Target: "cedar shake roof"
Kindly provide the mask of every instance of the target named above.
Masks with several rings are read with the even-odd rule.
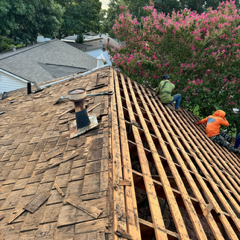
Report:
[[[64,239],[79,240],[132,239],[136,240],[191,239],[239,239],[240,224],[239,220],[240,198],[240,164],[238,156],[215,144],[208,139],[205,133],[205,126],[196,126],[194,122],[200,120],[188,111],[172,112],[163,106],[153,92],[119,73],[112,68],[106,67],[90,74],[55,84],[39,93],[26,95],[26,89],[10,93],[7,99],[1,100],[0,131],[0,233],[1,239],[35,239],[60,240]],[[97,115],[99,126],[73,139],[69,139],[69,124],[74,115],[66,111],[73,108],[73,103],[65,100],[53,106],[57,99],[67,95],[68,91],[81,87],[86,88],[88,94],[109,91],[114,91],[115,95],[90,97],[85,101],[88,109],[100,104],[87,113]],[[102,88],[91,90],[96,83],[97,72],[108,76],[99,78],[98,84],[106,84]],[[7,223],[13,218],[12,224]]]

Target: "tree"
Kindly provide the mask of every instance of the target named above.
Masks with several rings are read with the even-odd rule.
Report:
[[[107,16],[107,10],[105,9],[101,9],[99,15],[99,23],[100,27],[98,28],[100,28],[100,32],[102,33],[106,33],[108,32],[107,29],[108,25]]]
[[[61,19],[63,12],[61,6],[57,4],[52,0],[0,0],[0,35],[9,36],[16,36],[20,38],[24,41],[31,40],[35,40],[38,33],[48,37],[56,36],[56,34],[61,23]]]
[[[1,35],[0,37],[0,52],[2,52],[2,51],[11,49],[11,48],[13,44],[11,43],[13,43],[11,39],[3,38]]]
[[[64,9],[63,22],[59,31],[59,38],[62,38],[62,34],[65,36],[71,35],[71,34],[75,33],[79,34],[84,32],[85,31],[93,31],[95,32],[100,30],[99,19],[99,15],[101,7],[101,4],[99,0],[56,0]]]
[[[140,23],[127,11],[126,7],[122,7],[122,12],[117,19],[113,29],[118,39],[125,42],[125,46],[118,49],[107,48],[112,58],[113,64],[123,72],[134,80],[153,88],[157,86],[163,74],[168,73],[176,87],[175,91],[183,95],[183,100],[182,105],[193,111],[198,109],[200,116],[206,116],[211,114],[215,109],[221,109],[225,111],[230,121],[230,130],[236,129],[240,132],[239,112],[234,114],[233,108],[240,109],[240,72],[239,68],[240,58],[240,20],[239,13],[233,1],[222,3],[217,10],[213,10],[209,9],[207,13],[199,14],[186,9],[177,13],[173,11],[170,17],[162,13],[159,13],[151,7],[144,7],[147,17],[143,18]]]
[[[163,12],[167,14],[170,13],[168,14],[172,13],[173,9],[175,9],[175,11],[179,11],[181,9],[181,5],[180,1],[176,0],[155,0],[154,3],[154,5],[158,12]]]

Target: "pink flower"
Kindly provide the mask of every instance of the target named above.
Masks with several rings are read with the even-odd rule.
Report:
[[[206,72],[206,74],[209,74],[210,70],[208,69]]]
[[[158,58],[154,55],[157,53],[153,53],[155,54],[152,56],[152,59],[156,59]]]
[[[195,47],[192,47],[192,50],[195,50]]]

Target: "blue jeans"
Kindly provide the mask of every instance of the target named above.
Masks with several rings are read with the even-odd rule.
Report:
[[[238,148],[240,144],[240,133],[239,133],[236,139],[235,145],[234,148],[238,149]]]
[[[175,100],[176,102],[175,109],[178,109],[182,98],[181,94],[176,94],[172,96],[174,97],[172,98],[174,98],[172,102],[168,103],[163,103],[163,105],[172,104]]]

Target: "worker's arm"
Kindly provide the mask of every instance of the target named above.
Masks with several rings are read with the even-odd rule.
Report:
[[[207,121],[209,117],[208,117],[204,119],[203,119],[196,124],[199,125],[207,122]]]
[[[160,83],[156,91],[156,95],[160,95],[161,84]]]
[[[229,125],[229,123],[226,118],[222,118],[220,122],[221,125],[226,126],[228,127]]]

